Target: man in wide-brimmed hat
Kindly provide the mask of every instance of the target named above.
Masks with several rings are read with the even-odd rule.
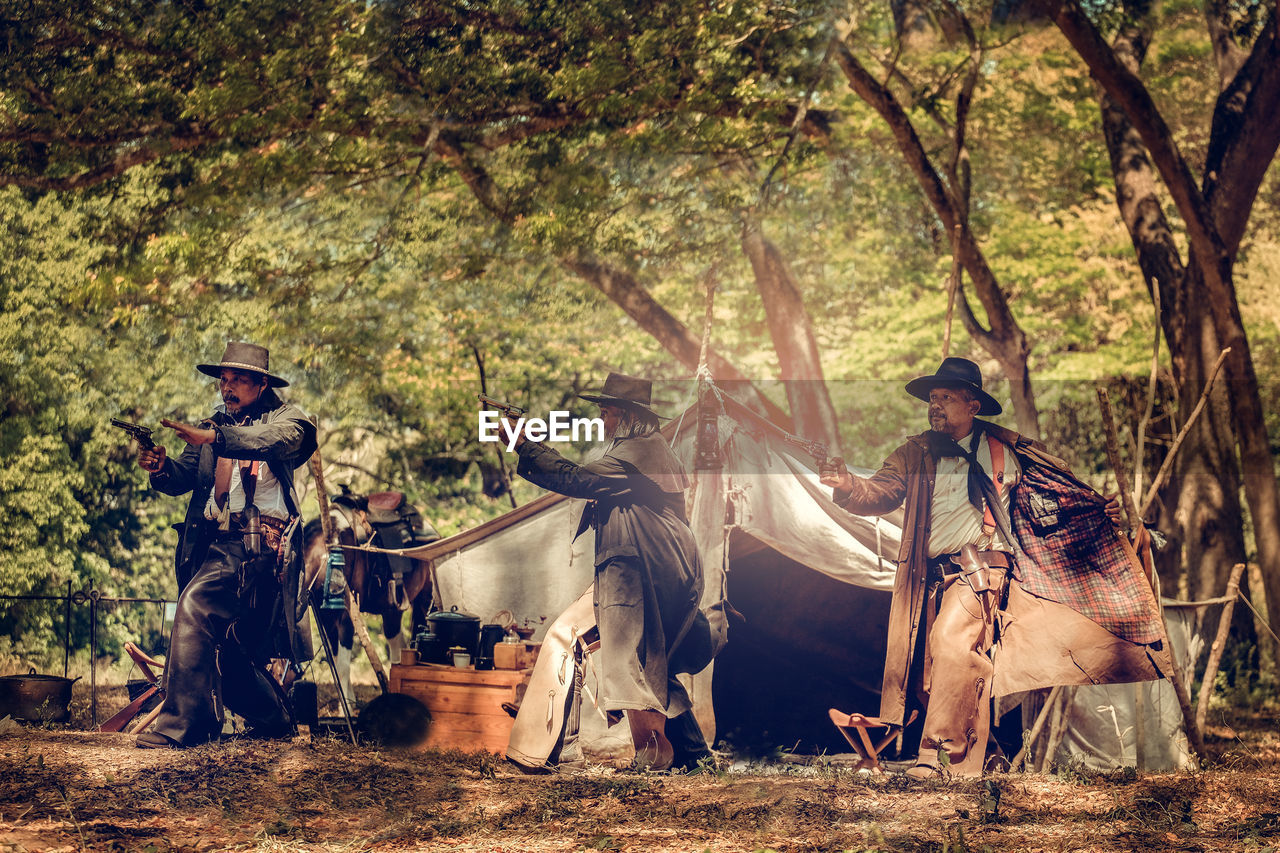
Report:
[[[268,349],[248,342],[228,342],[220,363],[196,365],[200,372],[217,379],[222,403],[210,418],[195,425],[162,419],[187,445],[178,458],[169,458],[163,444],[139,451],[138,461],[155,489],[169,495],[191,494],[176,556],[179,595],[165,671],[165,697],[153,730],[139,735],[136,745],[146,748],[194,746],[220,737],[224,725],[223,705],[243,716],[253,737],[287,737],[294,729],[282,691],[264,666],[270,658],[309,659],[309,639],[296,631],[306,612],[298,608],[299,512],[292,472],[308,460],[316,447],[316,429],[300,409],[283,401],[275,391],[289,383],[270,372]]]
[[[600,641],[597,668],[600,675],[599,706],[615,722],[625,715],[631,731],[638,765],[661,770],[677,765],[688,767],[711,755],[691,711],[690,697],[675,675],[698,672],[710,662],[713,651],[708,622],[698,609],[704,583],[696,545],[685,514],[686,472],[658,429],[659,417],[652,408],[650,380],[610,372],[600,392],[579,396],[598,405],[610,445],[602,459],[581,466],[544,444],[525,440],[517,444],[519,474],[537,485],[562,494],[591,501],[580,522],[578,535],[591,527],[595,533],[595,577],[592,601]],[[507,756],[521,765],[540,766],[547,760],[551,745],[532,756],[519,736],[522,721],[519,717]],[[522,714],[546,714],[542,703],[528,703]]]
[[[1063,461],[1048,454],[1042,444],[978,417],[1000,415],[1002,405],[985,389],[976,363],[955,357],[944,359],[935,373],[909,381],[906,391],[928,404],[929,431],[907,439],[870,478],[854,477],[847,471],[822,476],[837,504],[853,513],[879,515],[902,507],[905,514],[889,626],[880,720],[900,727],[917,711],[925,711],[918,763],[908,774],[922,779],[941,771],[940,750],[948,755],[946,773],[962,776],[980,775],[988,758],[993,697],[1056,685],[1142,681],[1161,677],[1170,665],[1152,592],[1128,545],[1113,527],[1119,508],[1072,476]]]

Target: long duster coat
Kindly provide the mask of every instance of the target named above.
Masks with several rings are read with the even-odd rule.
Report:
[[[265,463],[279,482],[291,515],[298,516],[298,495],[294,485],[294,470],[307,462],[317,447],[316,428],[300,408],[280,400],[272,393],[267,405],[253,414],[249,424],[237,425],[221,405],[208,420],[217,427],[222,439],[214,444],[188,445],[179,457],[166,459],[164,466],[150,477],[152,487],[165,494],[176,496],[191,493],[180,535],[175,560],[179,591],[186,587],[203,560],[206,543],[200,540],[199,532],[206,527],[204,513],[215,479],[217,458],[222,457],[240,460],[259,460]],[[300,524],[294,524],[287,532],[284,551],[283,634],[275,650],[299,664],[313,657],[310,632],[306,624],[306,602],[299,586],[302,556]]]
[[[1047,686],[1146,681],[1162,677],[1171,667],[1154,596],[1128,545],[1105,517],[1105,499],[1071,475],[1064,461],[1047,453],[1042,444],[1003,427],[982,421],[974,425],[1011,448],[1024,473],[1010,491],[1010,520],[1021,550],[1016,556],[1007,599],[998,616],[992,692],[996,696]],[[903,507],[905,514],[890,616],[880,715],[887,722],[901,723],[905,718],[912,658],[921,630],[927,630],[929,584],[927,574],[930,519],[937,460],[929,453],[927,434],[913,436],[889,456],[878,471],[866,479],[855,477],[852,493],[836,495],[836,503],[853,513],[877,515]]]
[[[518,473],[538,485],[567,496],[593,501],[584,512],[577,536],[591,526],[595,532],[595,613],[601,637],[601,705],[606,711],[659,710],[672,718],[691,708],[687,693],[674,676],[680,672],[700,672],[710,658],[693,650],[709,646],[689,636],[698,614],[703,582],[696,544],[685,515],[684,492],[688,484],[684,470],[663,437],[656,433],[647,436],[616,439],[602,459],[579,466],[545,445],[529,442],[520,445]]]

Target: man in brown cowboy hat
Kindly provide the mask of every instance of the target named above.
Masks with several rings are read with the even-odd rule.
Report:
[[[951,775],[980,775],[988,757],[992,697],[1048,686],[1141,681],[1159,678],[1171,666],[1151,591],[1127,544],[1113,527],[1119,508],[1072,476],[1063,461],[1048,454],[1043,445],[978,417],[1001,414],[1001,404],[983,389],[979,366],[964,358],[946,358],[935,373],[910,381],[905,390],[928,404],[929,431],[908,438],[870,478],[853,477],[847,470],[822,476],[837,504],[853,513],[879,515],[903,506],[905,515],[890,617],[880,716],[883,723],[900,726],[917,710],[925,710],[919,764],[907,774],[920,779],[939,772],[939,749],[947,753]]]
[[[663,771],[675,765],[688,767],[711,755],[691,711],[690,697],[675,675],[698,672],[710,662],[713,651],[708,622],[698,610],[704,581],[696,546],[685,512],[686,472],[658,429],[659,417],[651,408],[651,381],[610,372],[600,393],[580,396],[599,405],[610,447],[601,459],[585,465],[576,464],[544,444],[520,440],[518,473],[537,485],[565,495],[590,500],[576,535],[592,527],[595,533],[594,612],[600,640],[598,670],[600,674],[599,705],[614,722],[626,715],[639,765]],[[530,764],[542,764],[547,755],[525,758]]]
[[[138,748],[187,747],[218,738],[223,728],[223,705],[247,720],[250,737],[284,737],[294,729],[280,688],[263,666],[269,658],[310,659],[309,639],[296,631],[306,609],[297,607],[298,511],[292,472],[308,460],[316,447],[316,429],[300,409],[283,401],[274,390],[289,383],[270,372],[268,349],[251,343],[229,341],[220,363],[196,365],[200,372],[216,378],[223,403],[210,418],[195,425],[163,420],[187,445],[178,458],[169,458],[163,445],[139,450],[138,465],[150,473],[151,487],[170,495],[191,494],[176,556],[179,595],[165,672],[165,697],[153,731],[137,736]]]

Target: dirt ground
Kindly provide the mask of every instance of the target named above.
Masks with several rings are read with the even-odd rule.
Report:
[[[88,732],[83,725],[25,727],[10,722],[0,734],[0,851],[447,851],[867,851],[1280,851],[1280,714],[1237,712],[1208,733],[1211,755],[1203,770],[1163,774],[1062,772],[1056,775],[998,774],[980,781],[912,783],[899,774],[861,775],[830,765],[775,764],[681,775],[645,773],[600,766],[553,776],[521,776],[496,756],[451,752],[410,752],[354,746],[335,737],[298,738],[290,742],[226,742],[184,751],[137,750],[131,736]]]

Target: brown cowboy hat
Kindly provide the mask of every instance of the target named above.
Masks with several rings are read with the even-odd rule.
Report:
[[[930,391],[938,387],[963,387],[973,392],[981,405],[978,414],[985,416],[999,415],[1002,411],[1002,405],[991,395],[982,389],[982,375],[977,364],[970,360],[957,357],[947,357],[941,364],[935,374],[916,378],[905,385],[906,392],[928,403]]]
[[[656,417],[662,417],[650,408],[652,401],[652,384],[650,380],[613,372],[607,375],[603,388],[599,393],[587,394],[579,394],[580,398],[597,404],[624,407],[646,412]]]
[[[239,341],[228,341],[221,362],[217,364],[197,364],[197,370],[204,374],[217,378],[223,369],[235,369],[260,374],[266,377],[271,387],[287,387],[289,383],[284,379],[269,372],[269,353],[267,348],[252,343]]]

